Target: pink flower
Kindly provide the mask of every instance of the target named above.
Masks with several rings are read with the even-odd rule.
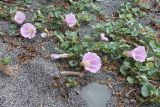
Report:
[[[32,39],[33,38],[37,35],[35,35],[36,33],[36,28],[33,24],[29,23],[25,23],[27,24],[22,24],[24,25],[20,28],[20,32],[23,37],[26,38]]]
[[[26,19],[26,18],[25,14],[19,11],[17,11],[14,17],[14,21],[19,24],[22,24]]]
[[[144,46],[138,46],[132,50],[127,52],[127,56],[133,58],[135,61],[144,62],[147,57],[146,51]]]
[[[84,55],[82,61],[83,65],[84,63],[85,70],[89,71],[93,73],[95,73],[99,71],[101,67],[102,63],[101,65],[101,60],[99,56],[98,57],[96,53],[88,52],[85,54]]]
[[[74,27],[72,26],[76,25],[77,20],[76,19],[75,15],[72,13],[68,14],[65,16],[65,21],[69,27]]]
[[[106,41],[108,41],[108,38],[104,36],[106,35],[103,33],[101,33],[100,36],[101,40]]]
[[[66,54],[52,54],[51,57],[52,60],[62,58],[66,58],[70,55]]]

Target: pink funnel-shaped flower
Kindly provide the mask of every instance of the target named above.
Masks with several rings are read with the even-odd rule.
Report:
[[[52,61],[53,60],[61,58],[66,58],[70,55],[66,54],[52,54],[51,57]]]
[[[135,61],[144,62],[147,57],[146,51],[144,46],[138,46],[132,50],[127,52],[127,56],[133,58]]]
[[[72,13],[68,14],[65,16],[65,21],[69,27],[74,27],[72,26],[76,25],[77,20],[76,19],[75,15]]]
[[[14,21],[19,24],[22,24],[26,19],[26,18],[25,14],[19,11],[17,11],[14,17]]]
[[[100,36],[101,40],[106,41],[108,41],[108,39],[103,32],[102,34],[101,32]]]
[[[32,39],[33,38],[36,36],[36,28],[33,24],[29,23],[24,24],[20,29],[20,32],[23,37],[26,38]]]
[[[101,60],[99,56],[98,57],[96,53],[88,52],[85,54],[84,55],[82,61],[83,65],[84,63],[85,70],[89,71],[93,73],[95,73],[99,71],[101,67],[102,63],[101,65]]]

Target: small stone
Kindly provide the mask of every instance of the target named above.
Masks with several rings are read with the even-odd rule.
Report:
[[[89,84],[85,87],[83,87],[80,93],[81,97],[85,100],[88,106],[89,107],[106,107],[107,102],[110,98],[111,97],[111,93],[112,93],[110,89],[107,89],[109,88],[105,85],[103,85],[99,83],[94,82]]]
[[[42,34],[41,32],[41,37],[44,38],[46,38],[47,34],[48,33],[43,32]]]

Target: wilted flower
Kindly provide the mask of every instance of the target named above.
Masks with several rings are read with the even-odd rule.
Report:
[[[53,60],[61,58],[66,58],[70,55],[66,54],[52,54],[51,57],[52,61]]]
[[[14,21],[19,24],[22,24],[26,19],[26,18],[25,14],[19,11],[17,11],[14,17]]]
[[[33,24],[29,23],[24,24],[20,29],[20,32],[23,37],[26,38],[32,39],[33,38],[37,35],[35,35],[36,33],[36,28]]]
[[[88,53],[84,54],[82,61],[83,64],[85,68],[85,70],[89,71],[93,73],[95,73],[99,71],[101,67],[102,63],[101,65],[101,60],[99,56],[95,53],[90,52],[86,52]]]
[[[68,14],[65,16],[65,21],[69,27],[74,27],[72,26],[76,25],[77,20],[76,19],[75,15],[72,13]]]
[[[101,32],[100,36],[101,40],[106,41],[108,41],[108,39],[103,32],[102,34]]]
[[[127,56],[133,58],[135,61],[144,62],[147,57],[146,51],[144,46],[138,46],[132,50],[127,52]]]

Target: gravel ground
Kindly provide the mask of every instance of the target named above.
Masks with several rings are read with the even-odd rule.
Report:
[[[67,90],[68,98],[64,100],[60,97],[62,97],[61,93],[63,93],[63,89],[52,88],[51,84],[53,80],[53,76],[59,76],[59,69],[56,62],[48,60],[45,57],[48,53],[55,52],[55,46],[53,42],[46,39],[41,39],[39,34],[34,40],[30,41],[26,41],[25,39],[20,40],[20,44],[25,46],[27,44],[36,46],[37,52],[36,57],[29,61],[24,64],[20,63],[20,69],[17,76],[11,77],[7,76],[2,72],[0,72],[0,107],[87,107],[85,101],[80,97],[79,93],[82,87],[80,86],[73,89]],[[88,73],[85,74],[84,81],[88,81],[81,85],[86,85],[91,82],[96,81],[106,84],[107,84],[108,80],[112,80],[114,92],[117,92],[122,91],[124,94],[125,92],[123,83],[119,83],[117,80],[111,73],[107,72],[99,72],[98,74],[94,75],[92,75]],[[8,47],[10,46],[6,41],[6,39],[4,43],[4,39],[0,38],[0,44],[1,48],[0,55],[0,59],[5,56],[11,56],[12,60],[12,64],[16,64],[18,63],[17,56],[21,53],[26,52],[24,49],[20,48],[13,49],[12,51],[8,51]],[[112,15],[120,6],[120,4],[128,1],[130,0],[106,0],[97,3],[105,10],[106,14],[106,16],[108,15]],[[106,106],[107,107],[117,107],[119,104],[119,100],[123,100],[124,101],[121,101],[126,103],[125,107],[135,107],[135,105],[128,105],[130,104],[129,99],[120,99],[115,96],[112,93],[112,95]],[[85,26],[81,27],[80,32],[82,36],[92,32],[91,23],[90,26]],[[6,25],[7,22],[1,21],[0,24],[5,25]],[[37,7],[34,3],[31,7],[35,8]],[[5,31],[7,31],[7,27],[3,27]],[[43,43],[43,45],[34,45],[37,44],[41,44],[39,43]],[[35,2],[37,0],[33,0],[35,4]],[[150,106],[145,106],[148,107]]]

